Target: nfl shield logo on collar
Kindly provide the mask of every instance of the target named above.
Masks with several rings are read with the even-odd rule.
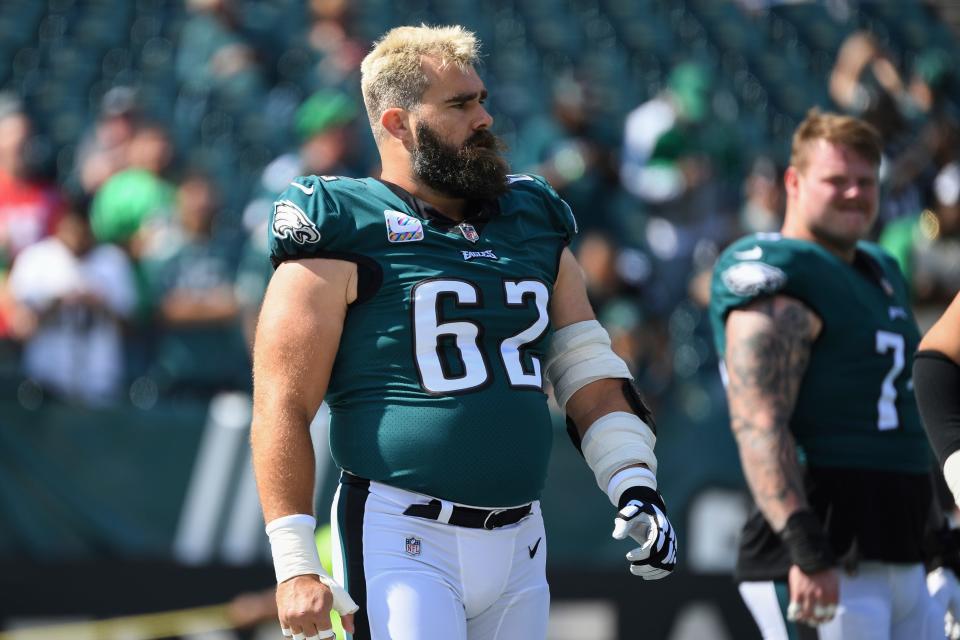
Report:
[[[881,278],[881,285],[886,295],[890,296],[894,296],[894,290],[892,286],[889,281],[885,278]]]
[[[424,239],[424,233],[422,223],[419,219],[401,212],[390,210],[384,210],[388,241],[392,243],[400,243],[420,241]]]
[[[405,540],[405,551],[408,555],[412,556],[416,556],[420,555],[421,551],[421,540],[416,537],[407,537]]]
[[[480,238],[478,233],[472,225],[468,223],[461,223],[458,227],[465,238],[471,242],[476,243]]]

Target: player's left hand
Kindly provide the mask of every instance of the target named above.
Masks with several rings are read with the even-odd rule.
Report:
[[[940,567],[930,572],[927,576],[927,587],[932,599],[945,611],[945,637],[954,640],[960,639],[960,583],[953,571],[945,567]]]
[[[646,487],[633,487],[625,491],[621,497],[619,510],[612,535],[615,539],[622,540],[629,537],[641,544],[626,555],[631,564],[630,572],[646,580],[656,580],[667,576],[676,568],[677,545],[675,532],[666,515],[666,509],[661,496],[656,490]]]

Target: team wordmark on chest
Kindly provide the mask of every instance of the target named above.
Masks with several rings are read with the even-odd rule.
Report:
[[[493,260],[497,260],[499,259],[495,254],[493,250],[475,251],[462,250],[461,253],[465,261],[469,261],[473,259],[482,258]]]

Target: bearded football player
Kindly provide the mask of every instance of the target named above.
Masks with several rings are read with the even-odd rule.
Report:
[[[275,205],[270,242],[275,272],[266,295],[256,337],[253,448],[255,473],[274,557],[279,618],[285,633],[296,638],[331,638],[329,612],[336,608],[353,638],[449,640],[490,638],[528,640],[546,637],[549,597],[545,573],[547,545],[539,503],[551,447],[551,423],[544,386],[549,379],[578,448],[616,510],[613,537],[639,542],[627,555],[632,573],[649,580],[667,576],[676,565],[676,539],[656,484],[655,425],[631,383],[631,374],[592,313],[578,265],[567,246],[578,229],[570,209],[541,177],[509,174],[486,107],[487,89],[477,73],[478,41],[462,27],[398,27],[382,37],[362,63],[361,89],[383,167],[379,179],[311,175],[295,180]],[[314,458],[307,427],[324,399],[330,407],[330,449],[343,475],[330,513],[338,547],[332,578],[321,570],[313,541]]]

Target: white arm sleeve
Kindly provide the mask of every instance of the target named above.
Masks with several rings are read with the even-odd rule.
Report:
[[[601,489],[606,492],[614,506],[618,506],[621,495],[628,487],[645,486],[656,489],[657,485],[655,476],[657,464],[654,448],[656,438],[652,429],[635,414],[617,411],[605,415],[595,421],[587,430],[581,442],[581,450]],[[595,381],[607,378],[633,380],[632,376],[625,362],[612,351],[609,335],[596,319],[569,325],[556,331],[552,338],[547,358],[546,374],[553,386],[558,403],[564,410],[570,398],[583,387]]]
[[[619,507],[620,496],[628,488],[635,486],[646,486],[656,490],[657,461],[654,451],[656,437],[651,429],[635,414],[624,412],[614,412],[603,416],[593,423],[586,432],[581,444],[584,457],[594,474],[599,487],[606,492],[613,505]],[[635,466],[642,463],[647,468]]]
[[[957,505],[960,505],[960,449],[950,455],[946,460],[943,467],[944,477]]]
[[[596,319],[572,324],[557,330],[552,337],[546,360],[545,374],[553,386],[559,406],[564,410],[568,401],[578,390],[595,381],[606,378],[622,378],[634,380],[625,362],[612,351],[609,335]]]

